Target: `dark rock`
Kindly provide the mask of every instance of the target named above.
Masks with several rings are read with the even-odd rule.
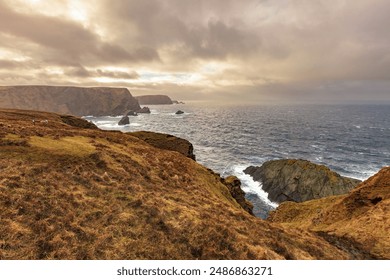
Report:
[[[151,112],[149,107],[143,107],[143,108],[137,111],[137,113],[142,114],[150,114]]]
[[[342,194],[346,193],[355,187],[361,181],[341,176],[324,165],[318,165],[305,160],[287,159],[283,160],[275,160],[266,162],[260,167],[251,166],[244,170],[245,173],[251,175],[253,179],[262,183],[263,190],[267,192],[270,200],[276,202],[291,201],[300,202],[323,197]]]
[[[245,197],[245,193],[241,188],[241,181],[235,176],[228,176],[227,178],[223,179],[221,179],[221,181],[224,185],[228,187],[229,191],[232,196],[243,209],[252,215],[254,215],[253,212],[253,206]]]
[[[173,103],[169,96],[165,95],[144,95],[142,96],[137,96],[135,97],[141,105],[168,105],[173,104]]]
[[[180,110],[179,110],[174,114],[184,114],[184,112]]]
[[[141,131],[137,132],[128,133],[144,141],[153,146],[158,148],[167,150],[176,151],[191,159],[195,160],[196,158],[193,152],[193,145],[187,140],[174,136],[167,134],[158,133],[145,131]]]
[[[62,121],[63,122],[73,127],[75,127],[87,129],[98,129],[98,127],[94,124],[93,123],[88,121],[89,120],[82,119],[74,116],[68,115],[61,115],[60,117]],[[35,124],[35,121],[34,122]]]
[[[0,86],[0,108],[24,109],[42,111],[53,112],[78,116],[86,116],[90,115],[97,116],[121,115],[130,110],[136,111],[140,109],[138,102],[126,88],[113,88],[101,87],[89,88],[61,86]]]
[[[127,116],[137,116],[138,115],[137,112],[136,112],[132,110],[131,110],[127,112],[126,115]]]
[[[126,125],[130,124],[130,121],[128,116],[124,116],[118,123],[118,125]]]

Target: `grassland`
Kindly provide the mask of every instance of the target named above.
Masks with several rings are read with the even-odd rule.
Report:
[[[228,189],[214,173],[179,153],[155,148],[136,137],[119,132],[101,131],[86,121],[72,117],[40,112],[12,110],[0,110],[0,259],[350,259],[362,257],[339,248],[331,241],[311,231],[262,220],[254,217],[244,210],[231,195]]]

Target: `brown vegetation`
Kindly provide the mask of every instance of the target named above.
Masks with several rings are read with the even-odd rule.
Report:
[[[30,111],[0,110],[0,259],[348,259],[362,257],[339,248],[317,234],[300,229],[288,228],[253,217],[240,206],[220,179],[198,163],[176,152],[158,149],[133,136],[119,132],[102,131],[88,125],[86,121],[70,121],[61,115]]]
[[[286,228],[296,228],[308,230],[315,232],[341,249],[351,252],[355,251],[356,256],[360,258],[381,259],[390,259],[390,173],[390,167],[385,167],[380,172],[358,186],[347,195],[333,196],[301,203],[287,202],[281,204],[275,212],[271,213],[269,220],[281,224]]]

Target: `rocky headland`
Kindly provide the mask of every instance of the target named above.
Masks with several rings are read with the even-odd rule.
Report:
[[[252,176],[254,180],[262,183],[263,190],[267,192],[270,200],[276,202],[290,201],[301,202],[313,199],[335,195],[344,194],[353,189],[360,181],[355,179],[344,177],[324,166],[312,163],[306,160],[292,159],[284,159],[280,160],[274,160],[266,162],[261,167],[250,166],[243,171]]]
[[[127,88],[116,88],[94,87],[89,88],[81,87],[59,86],[0,86],[0,108],[36,110],[81,116],[93,115],[94,116],[122,115],[131,110],[136,111],[141,109],[137,100],[131,94]]]
[[[169,96],[165,95],[143,95],[141,96],[135,96],[135,97],[141,105],[169,105],[173,104],[173,102]]]
[[[271,216],[269,220],[262,220],[251,215],[251,205],[246,201],[238,179],[234,177],[223,178],[191,159],[189,146],[178,138],[149,133],[136,134],[101,130],[88,121],[73,116],[42,112],[17,110],[0,110],[0,259],[354,259],[389,258],[389,168],[385,169],[376,176],[363,183],[346,195],[335,196],[299,203],[285,202]],[[170,142],[169,148],[164,148],[163,141]],[[184,150],[178,148],[183,142]]]

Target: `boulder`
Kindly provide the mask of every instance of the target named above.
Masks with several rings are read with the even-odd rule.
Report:
[[[355,179],[344,177],[324,166],[312,163],[306,160],[290,159],[284,159],[282,160],[274,160],[266,162],[262,166],[258,167],[251,166],[244,170],[245,173],[251,175],[253,179],[262,183],[263,190],[267,192],[270,200],[275,202],[292,201],[299,202],[335,195],[345,194],[355,187],[360,181]]]
[[[122,125],[121,126],[130,124],[130,121],[128,116],[124,116],[118,123],[118,125]]]
[[[144,107],[142,108],[136,112],[139,114],[150,114],[151,112],[149,107]]]
[[[179,110],[174,114],[184,114],[184,112],[180,110]]]

